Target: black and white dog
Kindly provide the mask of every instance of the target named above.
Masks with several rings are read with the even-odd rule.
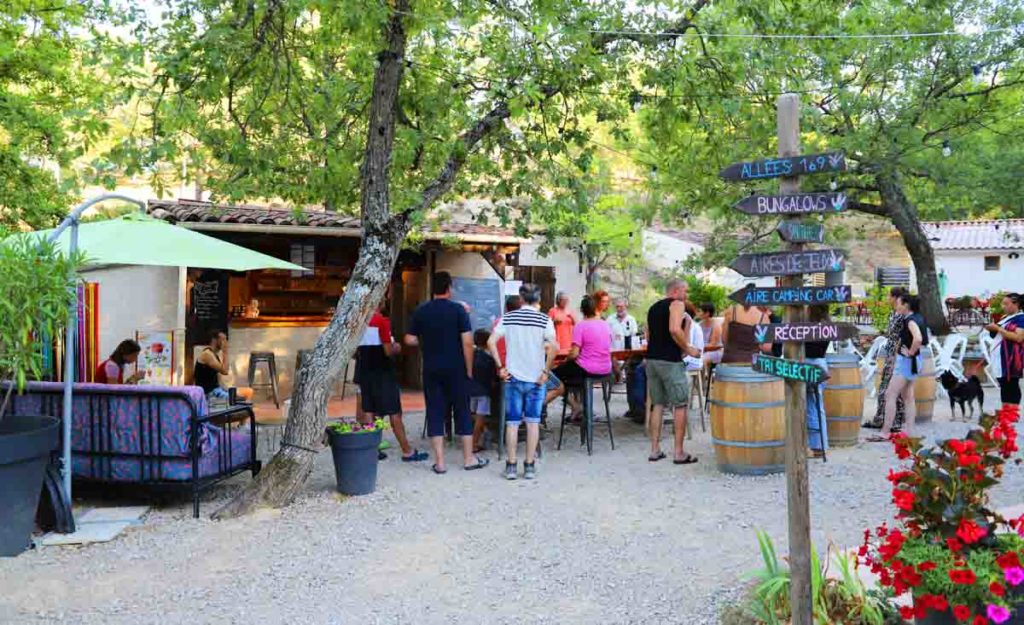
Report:
[[[955,404],[959,404],[964,421],[967,421],[965,403],[971,408],[971,418],[974,419],[974,402],[977,401],[979,410],[979,416],[983,413],[984,393],[980,379],[976,376],[972,376],[962,383],[953,373],[946,371],[940,377],[940,382],[949,396],[953,421],[955,418]]]

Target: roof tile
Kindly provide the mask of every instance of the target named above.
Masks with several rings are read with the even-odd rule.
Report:
[[[934,250],[1010,249],[1024,249],[1024,219],[924,222],[922,226],[932,245]]]

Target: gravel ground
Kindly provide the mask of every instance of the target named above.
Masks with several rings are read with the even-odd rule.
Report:
[[[397,462],[395,451],[381,466],[377,493],[362,498],[342,498],[332,493],[333,471],[329,454],[323,452],[303,498],[282,511],[265,511],[234,521],[193,520],[185,502],[151,511],[144,526],[131,529],[111,543],[78,548],[48,548],[0,562],[0,623],[101,625],[194,624],[503,623],[631,624],[636,623],[715,623],[721,606],[737,598],[744,574],[758,567],[755,530],[766,529],[784,554],[786,541],[785,476],[738,477],[721,474],[715,467],[709,435],[697,428],[688,450],[702,458],[698,465],[682,467],[666,462],[649,464],[642,426],[617,419],[615,452],[599,428],[592,458],[574,444],[555,453],[553,436],[547,440],[538,481],[507,483],[499,478],[500,461],[480,472],[461,472],[454,449],[448,448],[453,470],[443,477],[431,474],[428,462],[414,466]],[[856,545],[864,528],[887,518],[890,505],[885,470],[895,462],[888,444],[866,444],[830,453],[828,463],[810,463],[813,539],[819,550],[829,543]],[[1013,465],[993,495],[997,506],[1020,504],[1024,470]],[[939,406],[936,422],[920,429],[933,438],[963,434],[966,424],[948,422],[948,407]],[[204,502],[205,513],[238,488],[239,481],[221,487]],[[421,417],[412,416],[410,432],[418,432]]]

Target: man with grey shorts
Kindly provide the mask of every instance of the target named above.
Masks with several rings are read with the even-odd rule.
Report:
[[[698,459],[684,451],[684,441],[690,393],[685,356],[699,357],[699,351],[689,343],[690,325],[694,322],[685,310],[688,286],[685,281],[676,279],[669,282],[666,288],[666,297],[650,307],[647,318],[647,324],[649,336],[646,360],[646,368],[652,405],[650,424],[651,451],[648,460],[654,462],[666,457],[660,446],[664,407],[673,407],[674,427],[674,452],[673,463],[681,465],[696,463]]]

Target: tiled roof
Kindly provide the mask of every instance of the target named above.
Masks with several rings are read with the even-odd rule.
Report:
[[[921,225],[935,250],[1009,249],[1024,249],[1024,219],[1008,219],[1000,220],[925,222]]]
[[[193,200],[149,200],[147,210],[152,216],[173,223],[241,224],[275,226],[303,226],[315,228],[337,228],[359,230],[361,226],[360,218],[319,210],[299,210],[283,207],[252,205],[247,204],[229,205]],[[445,221],[436,228],[425,229],[425,233],[443,236],[452,235],[458,236],[465,235],[479,239],[490,236],[502,239],[515,237],[514,230],[477,224]]]

